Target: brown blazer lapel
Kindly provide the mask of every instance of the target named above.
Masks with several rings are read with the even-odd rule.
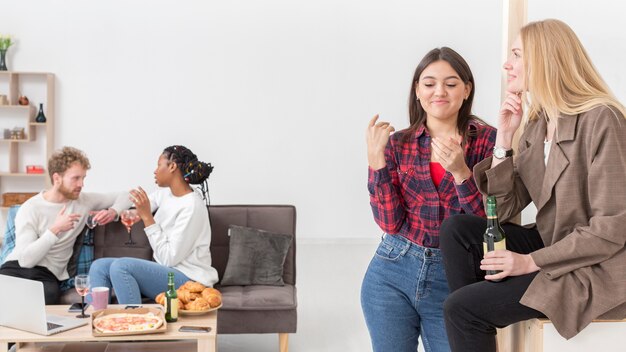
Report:
[[[545,171],[544,156],[543,142],[546,131],[546,124],[544,120],[537,120],[532,122],[532,125],[527,126],[524,139],[525,148],[515,160],[516,170],[523,182],[532,200],[537,202],[541,194]]]
[[[551,146],[550,153],[541,190],[541,194],[536,205],[538,213],[543,208],[553,195],[553,188],[561,175],[569,164],[569,160],[561,147],[561,143],[565,143],[574,140],[578,116],[565,115],[561,115],[558,120],[556,135]]]

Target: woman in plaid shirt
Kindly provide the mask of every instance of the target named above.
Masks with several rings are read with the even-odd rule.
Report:
[[[471,113],[475,84],[470,68],[462,57],[451,48],[441,47],[430,51],[417,66],[411,86],[409,104],[410,127],[393,134],[394,128],[387,122],[377,122],[378,114],[371,119],[367,132],[369,175],[368,186],[374,219],[385,234],[366,272],[361,291],[361,302],[374,351],[416,351],[420,335],[426,351],[450,351],[443,316],[443,303],[448,294],[448,286],[439,249],[439,229],[443,220],[451,215],[464,213],[485,216],[481,196],[472,177],[472,167],[491,154],[494,146],[496,131]]]

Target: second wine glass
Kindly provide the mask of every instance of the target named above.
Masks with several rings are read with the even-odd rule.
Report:
[[[134,209],[127,209],[129,210],[124,210],[121,214],[121,221],[125,226],[127,230],[129,237],[128,241],[124,243],[127,245],[131,245],[136,243],[132,240],[131,229],[133,225],[134,224],[139,221],[139,217],[136,210]]]
[[[90,285],[89,275],[80,274],[75,277],[75,282],[74,282],[76,290],[81,297],[81,305],[82,307],[81,314],[76,316],[78,318],[85,318],[90,317],[90,315],[86,315],[84,311],[85,304],[84,300],[89,291]]]

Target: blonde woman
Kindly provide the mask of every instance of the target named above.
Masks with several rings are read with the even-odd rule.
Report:
[[[548,316],[563,337],[572,338],[595,318],[626,318],[626,257],[624,225],[626,218],[626,111],[613,95],[595,69],[576,35],[565,23],[557,20],[544,20],[526,25],[513,45],[511,55],[504,66],[508,76],[508,94],[501,108],[494,155],[475,166],[473,175],[482,194],[497,196],[499,219],[505,223],[532,201],[537,208],[536,227],[530,229],[511,224],[504,224],[507,249],[483,254],[482,235],[486,226],[486,219],[463,215],[450,218],[442,224],[441,248],[451,293],[444,305],[445,320],[452,351],[496,351],[495,328],[532,318]],[[513,135],[521,125],[524,104],[528,100],[528,120],[519,144],[519,154],[510,157]],[[494,275],[485,275],[485,270],[502,271]]]

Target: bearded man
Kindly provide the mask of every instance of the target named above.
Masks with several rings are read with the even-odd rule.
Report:
[[[0,268],[0,274],[24,278],[43,282],[44,286],[46,304],[56,304],[60,296],[60,281],[68,279],[67,265],[72,255],[74,243],[81,232],[90,213],[97,211],[93,218],[98,224],[103,225],[117,219],[119,212],[131,206],[127,193],[98,194],[94,193],[81,193],[87,172],[90,168],[89,160],[82,151],[71,147],[64,147],[60,150],[55,152],[48,161],[48,172],[53,186],[26,201],[17,212],[15,220],[16,236],[14,249],[8,256],[5,263]]]

